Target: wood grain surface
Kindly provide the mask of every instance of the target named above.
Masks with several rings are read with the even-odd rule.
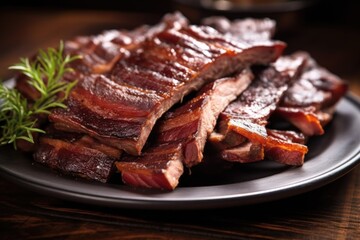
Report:
[[[316,190],[290,198],[261,204],[221,209],[182,211],[167,211],[116,209],[70,202],[39,194],[17,185],[0,176],[0,239],[208,239],[360,239],[360,165],[339,179]],[[160,17],[159,13],[142,13],[114,11],[80,10],[46,10],[6,8],[0,10],[0,20],[2,35],[0,39],[0,78],[7,79],[13,74],[7,70],[8,66],[18,61],[19,57],[29,56],[39,48],[56,45],[60,39],[67,39],[76,35],[97,33],[104,29],[119,28],[131,28],[144,23],[154,24]],[[319,63],[349,81],[351,92],[360,96],[360,33],[357,27],[338,24],[306,23],[298,26],[296,30],[281,33],[277,36],[288,43],[288,52],[299,50],[309,51]]]
[[[63,239],[193,239],[325,239],[358,239],[360,232],[360,166],[348,174],[332,183],[317,190],[283,200],[260,204],[233,208],[191,211],[157,211],[107,208],[64,201],[46,196],[36,194],[2,179],[0,183],[2,194],[0,201],[0,222],[2,239],[52,238]]]

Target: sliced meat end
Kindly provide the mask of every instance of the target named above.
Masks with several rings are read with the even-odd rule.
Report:
[[[305,136],[301,133],[296,132],[292,131],[286,131],[272,130],[268,129],[268,133],[269,135],[267,144],[265,146],[265,155],[268,159],[284,164],[294,166],[302,166],[304,162],[305,155],[308,151],[308,147],[302,144],[305,142]]]
[[[108,146],[99,146],[96,150],[88,145],[94,146],[94,140],[84,139],[79,142],[68,142],[64,140],[42,137],[38,148],[34,154],[34,160],[62,173],[74,176],[102,182],[108,182],[114,170],[114,163],[121,154],[117,149],[110,151]]]
[[[206,85],[199,91],[196,97],[173,111],[166,113],[163,121],[158,124],[158,142],[172,142],[182,140],[184,147],[184,153],[185,157],[184,162],[187,167],[191,167],[201,162],[203,156],[202,152],[203,152],[206,140],[215,127],[217,118],[227,105],[237,97],[250,83],[253,77],[253,76],[250,70],[246,69],[234,77],[222,78]]]
[[[283,99],[275,113],[278,114],[302,131],[306,136],[321,135],[325,132],[323,128],[332,119],[334,108],[340,98],[346,94],[348,87],[345,81],[321,67],[307,54],[307,63],[304,71],[301,75],[299,80],[292,85],[285,94]],[[301,54],[306,55],[306,53]]]
[[[238,146],[228,149],[226,149],[221,152],[221,156],[224,160],[232,162],[247,163],[260,161],[264,159],[264,148],[262,144],[258,143],[247,142]]]
[[[264,158],[264,147],[268,141],[268,136],[266,126],[270,117],[280,103],[282,97],[290,85],[292,81],[298,77],[304,66],[306,61],[306,55],[296,54],[278,59],[272,66],[258,70],[255,79],[249,87],[240,96],[237,100],[232,103],[221,113],[220,120],[218,124],[220,132],[211,136],[210,140],[218,149],[222,149],[222,156],[233,161],[246,162],[257,161]],[[254,158],[252,161],[250,157]]]
[[[179,179],[183,172],[183,156],[181,144],[164,144],[151,149],[141,157],[127,156],[123,157],[121,160],[116,162],[116,167],[121,173],[123,182],[129,186],[147,188],[151,188],[167,190],[171,190],[175,189],[179,182]]]
[[[321,119],[327,119],[328,122],[331,117],[329,114],[323,113],[319,111],[315,112],[312,108],[294,108],[284,107],[280,107],[276,109],[276,113],[292,124],[296,127],[303,133],[308,136],[319,135],[324,134],[324,131]]]

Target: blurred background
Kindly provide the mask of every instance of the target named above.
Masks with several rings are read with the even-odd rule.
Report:
[[[39,49],[57,45],[61,39],[68,39],[78,35],[95,34],[107,29],[130,29],[142,24],[154,24],[159,21],[163,14],[177,10],[180,11],[194,23],[199,22],[201,18],[213,15],[224,15],[231,19],[249,17],[268,17],[276,20],[278,28],[275,38],[288,43],[287,53],[299,50],[305,50],[311,53],[319,63],[348,81],[351,86],[351,90],[360,94],[360,20],[359,16],[360,8],[360,2],[347,0],[338,1],[334,0],[171,0],[135,0],[111,1],[107,0],[90,2],[82,0],[74,1],[69,0],[57,1],[34,0],[25,2],[18,0],[0,2],[0,25],[1,29],[0,46],[0,79],[10,78],[12,74],[6,67],[17,62],[19,58],[29,56]]]

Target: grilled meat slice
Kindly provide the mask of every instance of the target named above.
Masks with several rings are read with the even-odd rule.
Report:
[[[69,64],[69,66],[75,70],[64,75],[64,80],[71,81],[82,79],[84,75],[86,76],[92,74],[104,74],[110,72],[117,61],[129,55],[131,51],[135,49],[146,39],[163,30],[175,26],[173,25],[182,26],[188,25],[188,21],[184,16],[177,12],[165,15],[159,23],[153,26],[149,26],[145,25],[130,31],[126,30],[111,30],[105,31],[100,34],[92,36],[79,36],[64,42],[64,55],[68,55],[72,56],[77,55],[81,57],[81,58]],[[34,100],[39,97],[39,93],[32,86],[27,83],[27,77],[24,75],[19,75],[16,79],[16,88],[25,96],[29,99]]]
[[[105,73],[110,71],[115,63],[121,58],[127,56],[130,50],[136,47],[140,42],[144,40],[144,36],[149,30],[149,26],[143,26],[131,31],[121,30],[111,30],[105,31],[98,35],[94,36],[82,36],[66,41],[65,44],[64,54],[81,56],[82,58],[69,65],[79,74],[80,73],[87,75],[93,73]]]
[[[277,59],[285,48],[282,42],[262,41],[245,42],[229,40],[212,28],[204,26],[183,26],[174,24],[172,28],[164,29],[142,43],[140,47],[127,58],[120,60],[113,69],[108,79],[103,76],[96,77],[92,76],[83,79],[81,84],[73,91],[68,100],[68,110],[59,109],[50,114],[50,118],[60,130],[80,131],[134,155],[139,155],[157,119],[172,106],[190,92],[198,89],[206,83],[219,78],[254,63],[266,64]]]
[[[71,134],[66,138],[63,133],[61,138],[53,138],[50,136],[45,136],[40,138],[38,149],[34,152],[34,160],[55,170],[65,174],[97,181],[104,182],[108,182],[114,170],[114,162],[121,156],[121,151],[102,144],[90,137]]]
[[[276,113],[290,122],[306,135],[308,136],[317,135],[321,135],[325,132],[323,128],[332,118],[335,106],[339,99],[347,92],[347,84],[338,77],[327,70],[317,65],[317,63],[307,54],[307,59],[308,57],[306,68],[299,81],[296,82],[286,93],[280,105],[276,110]]]
[[[299,132],[285,130],[281,131],[279,130],[267,129],[268,136],[268,140],[265,146],[265,154],[266,158],[284,164],[294,166],[299,166],[303,165],[305,155],[308,151],[308,147],[304,145],[306,140],[306,136]]]
[[[226,107],[229,103],[237,98],[248,86],[252,80],[253,76],[250,70],[245,69],[234,77],[225,78],[217,80],[203,87],[197,96],[176,110],[168,112],[159,124],[159,130],[157,133],[157,141],[162,142],[172,142],[182,140],[184,148],[184,162],[187,167],[191,167],[201,162],[203,156],[203,152],[206,141],[210,133],[214,130],[218,116]]]
[[[236,155],[240,156],[237,161],[241,162],[258,161],[264,158],[264,147],[268,138],[266,129],[267,121],[270,116],[275,110],[285,92],[291,83],[299,74],[305,63],[304,55],[300,54],[296,54],[291,56],[281,58],[271,66],[260,70],[256,76],[256,78],[247,90],[243,92],[237,100],[232,103],[221,113],[220,117],[219,126],[220,134],[212,134],[209,140],[219,149],[224,150],[221,154],[224,159],[232,161],[236,161]]]
[[[136,187],[151,188],[167,190],[173,190],[178,185],[180,176],[183,174],[183,154],[182,145],[178,143],[164,143],[166,144],[161,144],[149,149],[140,156],[139,157],[127,155],[115,163],[117,168],[121,173],[123,182],[130,186]]]
[[[137,48],[139,44],[159,32],[167,28],[171,28],[175,25],[180,26],[184,26],[188,25],[188,20],[183,15],[178,12],[170,14],[166,14],[159,23],[153,26],[145,25],[130,31],[126,30],[109,30],[95,36],[86,37],[77,37],[72,40],[65,41],[65,54],[76,55],[80,55],[82,58],[71,65],[78,73],[89,74],[93,73],[97,74],[106,73],[110,71],[118,60],[129,55],[131,50]]]
[[[213,130],[216,124],[216,120],[218,116],[230,102],[234,100],[250,83],[253,77],[251,72],[247,68],[234,77],[219,79],[203,87],[196,97],[192,99],[180,107],[165,114],[164,118],[159,121],[156,127],[156,142],[139,157],[127,157],[116,164],[120,172],[125,183],[129,185],[156,188],[162,188],[170,190],[175,188],[181,174],[179,170],[183,163],[188,167],[191,167],[202,162],[204,148],[207,137]],[[167,150],[164,157],[164,148],[168,149],[169,145],[171,148],[171,153],[176,152],[176,156],[172,154],[170,158],[166,158]],[[170,179],[169,173],[174,173]],[[164,180],[168,180],[166,184]]]
[[[324,134],[324,127],[327,123],[331,121],[334,111],[334,107],[326,109],[320,110],[316,110],[316,108],[311,106],[307,107],[287,107],[279,106],[276,110],[276,114],[279,115],[291,123],[307,136],[320,135]]]

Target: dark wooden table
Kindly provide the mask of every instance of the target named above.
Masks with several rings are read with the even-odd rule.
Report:
[[[325,186],[307,193],[281,200],[261,204],[222,209],[182,211],[168,211],[117,209],[89,205],[66,201],[35,193],[0,177],[0,239],[207,239],[360,239],[360,165],[343,177]],[[57,45],[60,39],[66,39],[76,35],[96,33],[103,29],[118,28],[131,28],[141,23],[154,23],[160,18],[159,14],[126,13],[117,11],[73,10],[50,11],[38,10],[15,10],[11,8],[1,10],[0,21],[2,35],[0,39],[0,76],[5,79],[12,75],[6,68],[15,62],[22,56],[29,56],[39,48]],[[305,24],[297,26],[296,30],[282,33],[280,37],[289,44],[288,52],[300,49],[307,50],[323,65],[349,81],[351,91],[360,96],[360,43],[360,33],[355,27],[329,24]]]

